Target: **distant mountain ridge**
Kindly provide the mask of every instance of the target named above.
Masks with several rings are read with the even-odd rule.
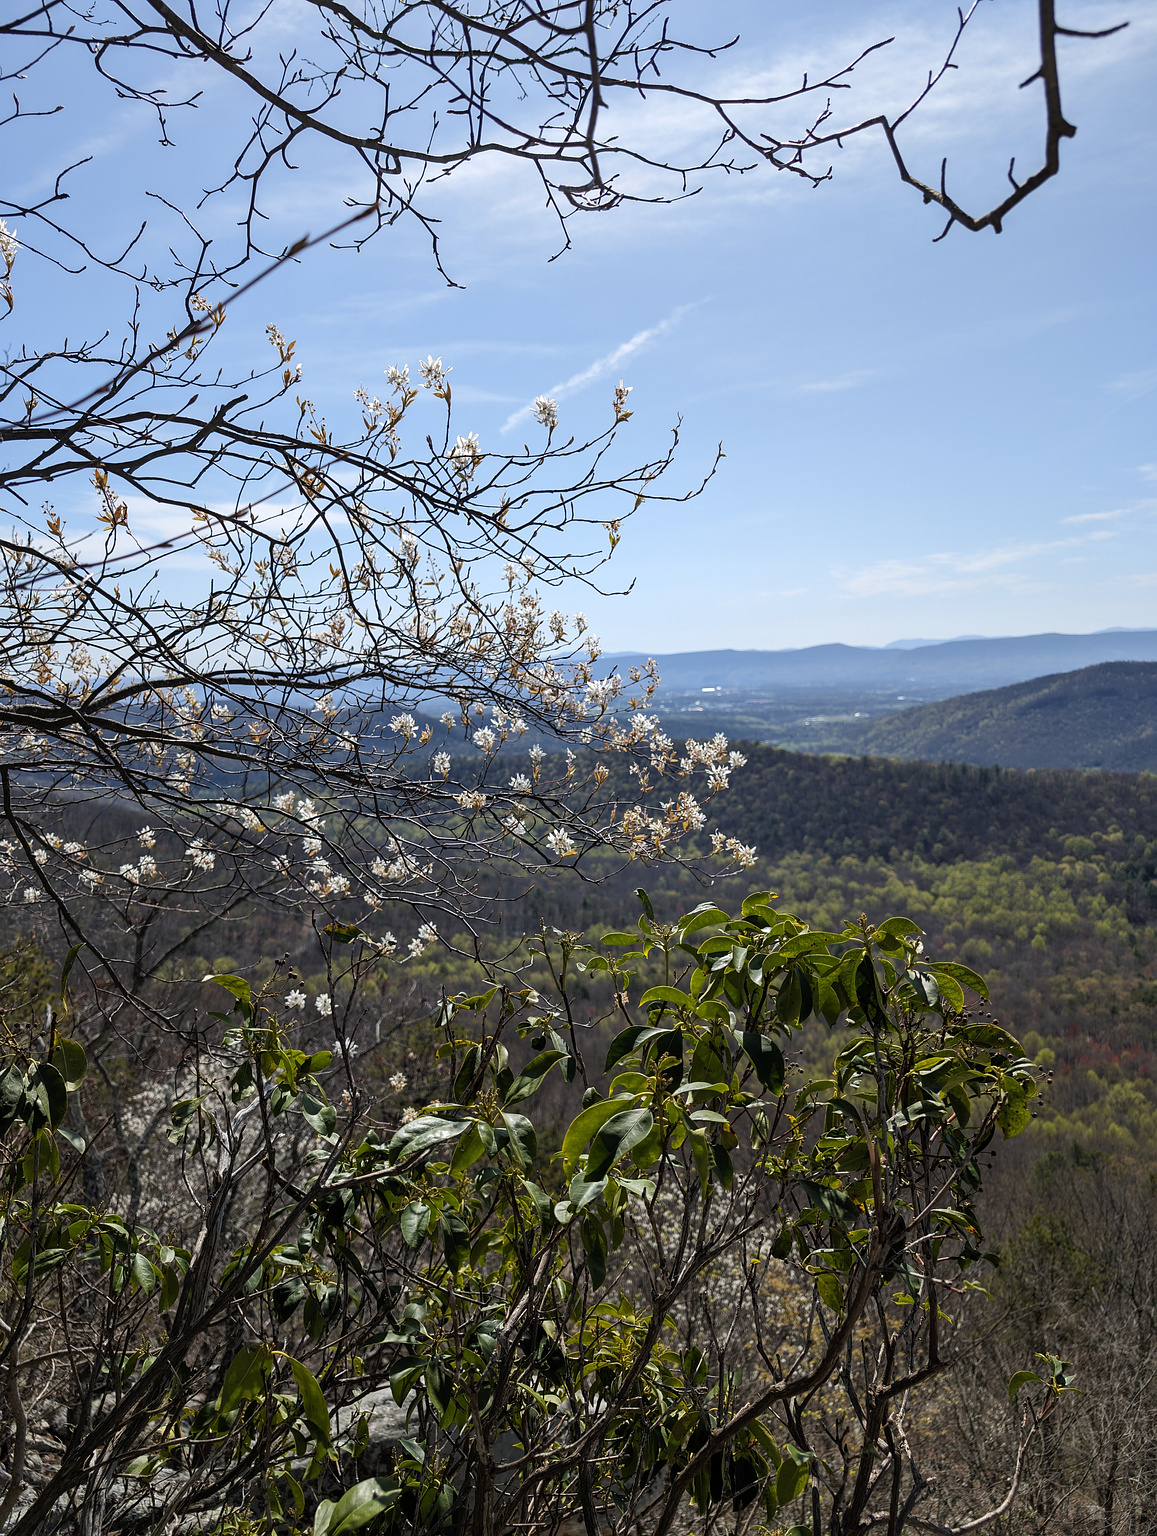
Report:
[[[874,720],[833,722],[827,725],[817,750],[1027,769],[1095,769],[1118,772],[1157,771],[1157,663],[1112,662],[927,704]]]
[[[776,694],[851,685],[880,691],[913,689],[942,696],[998,687],[1114,661],[1157,661],[1157,631],[1141,629],[1083,634],[1050,633],[1015,637],[963,639],[924,645],[911,649],[881,649],[834,644],[779,651],[704,651],[656,656],[663,691],[686,692],[705,688]],[[607,655],[622,673],[648,659],[642,652]]]

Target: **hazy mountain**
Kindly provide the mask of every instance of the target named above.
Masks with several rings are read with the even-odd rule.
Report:
[[[813,750],[856,752],[899,758],[1024,768],[1094,768],[1113,771],[1157,771],[1157,663],[1114,662],[1043,677],[999,689],[976,692],[906,710],[875,720],[830,722],[814,727]],[[797,730],[793,744],[806,744]]]
[[[1157,630],[1126,630],[1084,634],[1046,634],[999,638],[974,638],[924,644],[911,648],[870,648],[834,644],[779,651],[706,651],[656,656],[664,693],[684,693],[707,689],[730,693],[781,695],[829,688],[903,692],[911,689],[926,697],[944,697],[977,689],[992,688],[1112,661],[1157,661]],[[616,662],[621,673],[647,659],[640,653],[623,653],[606,658]]]

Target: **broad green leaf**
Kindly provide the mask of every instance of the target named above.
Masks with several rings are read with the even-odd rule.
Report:
[[[653,906],[648,894],[643,888],[637,888],[635,894],[640,902],[647,917],[653,922],[655,918]]]
[[[652,1130],[653,1118],[649,1109],[639,1107],[623,1110],[605,1121],[593,1137],[584,1175],[588,1181],[603,1177],[618,1159],[644,1140]]]
[[[400,1220],[401,1235],[408,1246],[415,1249],[419,1246],[429,1227],[431,1212],[429,1205],[421,1201],[412,1201],[402,1209]]]
[[[322,1525],[317,1524],[322,1516],[321,1505],[314,1525],[314,1536],[347,1536],[371,1523],[392,1508],[400,1497],[400,1485],[394,1479],[370,1478],[356,1485],[345,1493],[328,1512]]]
[[[33,1131],[41,1130],[47,1123],[54,1130],[62,1121],[67,1111],[67,1092],[64,1079],[56,1067],[48,1063],[41,1063],[35,1069],[27,1083],[25,1099],[30,1112],[29,1125]]]
[[[537,1134],[531,1121],[520,1114],[501,1111],[501,1119],[509,1137],[509,1148],[524,1169],[530,1167],[537,1153]]]
[[[823,1273],[816,1277],[816,1288],[821,1299],[831,1310],[838,1313],[843,1310],[844,1300],[843,1288],[835,1274]]]
[[[1041,1378],[1036,1371],[1028,1370],[1021,1370],[1011,1377],[1008,1386],[1009,1400],[1010,1404],[1014,1401],[1021,1388],[1030,1381],[1040,1382]]]
[[[693,1011],[695,1010],[695,1001],[690,995],[678,989],[668,986],[655,986],[646,991],[639,1001],[639,1006],[644,1009],[654,1005],[664,1004]]]
[[[564,1174],[568,1179],[573,1173],[579,1157],[592,1137],[609,1120],[624,1109],[625,1100],[601,1100],[583,1109],[568,1128],[563,1139],[562,1150]]]
[[[1011,1139],[1020,1133],[1030,1123],[1031,1117],[1027,1096],[1021,1091],[1010,1093],[1005,1102],[997,1112],[996,1121],[1006,1139]]]
[[[302,1114],[307,1123],[320,1134],[330,1135],[336,1127],[337,1117],[335,1107],[308,1093],[302,1095],[301,1106]]]
[[[789,1455],[782,1460],[776,1478],[776,1492],[779,1505],[782,1506],[793,1501],[803,1493],[808,1483],[810,1469],[808,1464],[797,1462],[791,1454],[789,1449]]]
[[[332,922],[321,930],[331,937],[334,942],[345,944],[351,943],[363,934],[363,930],[356,924],[343,924]]]
[[[156,1285],[157,1273],[152,1264],[144,1255],[138,1252],[133,1257],[131,1265],[131,1277],[140,1291],[147,1295],[151,1294]]]
[[[60,1074],[67,1091],[74,1092],[82,1085],[87,1069],[87,1062],[84,1050],[79,1043],[69,1039],[58,1038],[57,1045],[52,1057],[52,1063]]]
[[[511,1084],[503,1098],[503,1106],[511,1106],[529,1097],[537,1091],[551,1067],[565,1056],[566,1052],[559,1050],[549,1050],[541,1053],[532,1059]]]
[[[331,1429],[329,1413],[325,1398],[319,1383],[306,1366],[290,1357],[289,1364],[301,1397],[304,1417],[320,1443],[328,1447],[331,1442]]]
[[[456,1276],[469,1256],[470,1249],[469,1230],[462,1218],[452,1211],[444,1211],[439,1219],[438,1228],[448,1266]]]
[[[473,1122],[468,1120],[452,1121],[433,1116],[421,1116],[398,1130],[387,1145],[387,1152],[391,1160],[395,1162],[438,1143],[458,1137],[468,1130]]]
[[[222,1415],[232,1411],[244,1400],[251,1400],[263,1393],[265,1380],[273,1357],[268,1349],[263,1345],[254,1350],[242,1350],[234,1358],[227,1369],[217,1407]]]
[[[252,999],[250,983],[245,979],[236,975],[215,973],[204,976],[203,981],[215,983],[224,987],[246,1008],[251,1009],[252,1005]]]
[[[752,1062],[761,1085],[768,1092],[777,1096],[782,1092],[785,1080],[785,1065],[781,1050],[773,1040],[755,1031],[736,1032],[737,1042]]]
[[[955,962],[936,962],[927,966],[938,978],[948,976],[962,986],[968,987],[986,1001],[990,999],[989,989],[983,978],[968,966]]]
[[[476,1161],[483,1156],[486,1149],[478,1124],[474,1123],[465,1135],[460,1138],[451,1160],[450,1169],[451,1175],[456,1177],[463,1173]]]

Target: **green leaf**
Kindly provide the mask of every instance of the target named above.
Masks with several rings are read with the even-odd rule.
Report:
[[[423,1201],[411,1201],[402,1211],[400,1219],[400,1228],[403,1239],[409,1247],[416,1249],[420,1244],[429,1227],[431,1212],[430,1206]]]
[[[1028,1099],[1023,1091],[1010,1092],[1005,1102],[997,1112],[996,1121],[1006,1139],[1011,1139],[1024,1130],[1031,1120],[1031,1112],[1028,1106]]]
[[[524,1116],[503,1111],[500,1116],[509,1136],[509,1149],[525,1170],[531,1166],[537,1153],[537,1135],[532,1122]]]
[[[504,1106],[511,1106],[529,1097],[537,1091],[545,1077],[554,1064],[563,1058],[567,1053],[560,1050],[549,1050],[541,1053],[533,1058],[511,1084],[502,1100]]]
[[[962,986],[968,987],[986,1001],[990,1000],[989,988],[983,978],[969,967],[955,962],[936,962],[927,966],[939,979],[947,976]]]
[[[791,1453],[794,1448],[788,1447],[789,1453],[781,1463],[776,1479],[776,1491],[778,1502],[781,1506],[793,1501],[803,1493],[808,1483],[810,1468],[808,1462],[798,1462]]]
[[[421,1116],[398,1130],[391,1139],[386,1148],[388,1156],[395,1162],[438,1143],[458,1137],[468,1130],[473,1122],[468,1120],[452,1121],[433,1116]]]
[[[652,1130],[653,1116],[648,1109],[639,1107],[621,1111],[605,1121],[593,1138],[584,1176],[589,1181],[603,1177],[618,1159],[644,1140]]]
[[[457,1275],[463,1265],[469,1256],[470,1249],[469,1230],[465,1222],[454,1212],[444,1211],[440,1217],[438,1226],[447,1263],[453,1274]]]
[[[603,935],[600,942],[606,945],[622,947],[632,945],[640,941],[638,933],[630,933],[618,931],[612,931]]]
[[[72,1092],[77,1090],[83,1081],[87,1070],[86,1054],[80,1044],[70,1039],[58,1038],[57,1045],[52,1055],[52,1063],[63,1080],[67,1091]]]
[[[329,1412],[324,1395],[318,1382],[306,1366],[290,1357],[289,1364],[301,1397],[304,1417],[314,1432],[316,1440],[327,1447],[331,1444],[331,1429]]]
[[[1040,1381],[1041,1377],[1034,1371],[1025,1369],[1017,1372],[1010,1379],[1008,1386],[1009,1400],[1010,1404],[1014,1401],[1022,1386],[1031,1381]]]
[[[59,996],[62,1012],[67,1012],[67,984],[70,974],[80,950],[84,947],[84,942],[82,941],[70,947],[62,968],[60,983]]]
[[[130,1270],[131,1276],[136,1285],[143,1294],[150,1295],[155,1287],[157,1278],[157,1273],[152,1264],[144,1255],[138,1252],[133,1257]]]
[[[453,1178],[461,1175],[476,1161],[483,1156],[486,1149],[479,1126],[476,1122],[465,1135],[460,1138],[450,1163],[450,1171]]]
[[[302,1114],[307,1123],[320,1134],[329,1135],[334,1131],[337,1121],[336,1111],[333,1106],[308,1093],[302,1095],[301,1106]]]
[[[363,930],[356,924],[340,924],[332,921],[321,930],[331,937],[334,942],[344,944],[351,943],[363,934]]]
[[[234,1358],[227,1369],[217,1407],[221,1414],[231,1413],[243,1400],[251,1400],[261,1395],[272,1358],[271,1352],[263,1345],[254,1350],[242,1350]]]
[[[658,986],[648,989],[639,1000],[639,1008],[647,1008],[654,1005],[663,1004],[694,1011],[696,1004],[694,999],[688,994],[678,989],[668,986]]]
[[[572,1175],[582,1152],[590,1140],[606,1122],[622,1111],[625,1101],[612,1099],[599,1101],[582,1110],[566,1131],[562,1144],[564,1175],[568,1178]]]
[[[23,1073],[13,1064],[0,1075],[0,1136],[4,1133],[18,1116],[25,1105],[25,1079]]]
[[[647,917],[653,922],[655,918],[655,915],[652,903],[645,889],[641,888],[637,888],[635,894],[640,902]]]
[[[356,1485],[345,1493],[328,1511],[322,1525],[322,1506],[319,1506],[314,1525],[314,1536],[344,1536],[361,1529],[387,1512],[400,1499],[401,1487],[394,1479],[370,1478]]]
[[[32,1131],[41,1130],[46,1123],[54,1130],[60,1125],[67,1111],[67,1092],[64,1079],[56,1067],[49,1063],[41,1063],[36,1068],[27,1084],[25,1098],[31,1112],[29,1124]]]
[[[220,985],[233,994],[241,1005],[249,1010],[252,1006],[252,1000],[250,983],[242,977],[228,974],[212,974],[204,977],[203,982],[212,982]]]
[[[785,1063],[778,1045],[768,1037],[754,1031],[736,1032],[736,1040],[752,1062],[761,1085],[768,1092],[777,1096],[782,1092],[785,1080]]]
[[[844,1296],[843,1289],[837,1277],[830,1273],[822,1273],[816,1277],[815,1283],[817,1291],[822,1301],[833,1311],[838,1313],[843,1310],[844,1302]]]
[[[807,1179],[801,1179],[798,1183],[812,1205],[820,1208],[831,1220],[848,1224],[855,1224],[860,1220],[861,1212],[851,1199],[840,1190],[823,1185]]]

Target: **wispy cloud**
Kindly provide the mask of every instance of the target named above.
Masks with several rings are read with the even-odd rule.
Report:
[[[1061,520],[1064,524],[1075,525],[1106,522],[1116,520],[1128,515],[1127,509],[1117,509],[1111,511],[1088,513],[1069,516]]]
[[[854,370],[831,379],[805,383],[797,387],[799,394],[838,392],[852,389],[879,376],[878,370]]]
[[[557,400],[579,392],[617,369],[620,365],[659,337],[671,331],[685,314],[695,308],[697,304],[680,305],[658,324],[638,332],[609,353],[593,362],[586,368],[549,388],[544,393]],[[509,416],[500,431],[505,434],[534,414],[534,403],[530,402]]]

